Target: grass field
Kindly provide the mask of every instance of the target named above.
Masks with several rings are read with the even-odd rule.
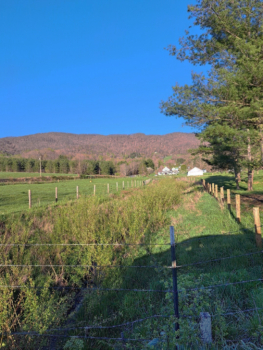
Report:
[[[40,177],[39,171],[38,173],[16,172],[0,172],[0,179],[20,178],[39,177]],[[42,173],[42,177],[44,177],[49,176],[47,177],[56,176],[79,176],[76,174],[67,174],[49,173]]]
[[[155,268],[137,269],[112,269],[102,284],[103,288],[128,288],[152,290],[172,289],[171,270],[163,268],[171,265],[171,256],[170,249],[162,244],[169,244],[169,224],[174,225],[177,242],[176,251],[178,271],[179,307],[180,323],[179,339],[175,340],[173,310],[173,298],[171,294],[130,292],[126,291],[100,293],[87,296],[77,318],[77,324],[102,325],[104,326],[129,322],[154,315],[166,315],[166,318],[149,318],[143,322],[135,323],[132,328],[124,329],[124,338],[147,339],[159,338],[163,331],[164,333],[162,349],[173,349],[175,344],[183,345],[179,349],[201,349],[199,325],[199,312],[208,312],[212,315],[213,349],[260,349],[263,343],[261,339],[263,316],[263,290],[262,281],[204,289],[206,286],[231,283],[262,278],[262,254],[255,244],[254,229],[242,231],[243,225],[239,225],[226,209],[222,210],[214,198],[196,187],[183,195],[183,201],[172,210],[166,212],[168,223],[153,234],[155,243],[161,246],[142,247],[137,250],[137,256],[128,263],[135,266],[156,266]],[[91,329],[88,336],[101,337],[119,337],[120,329]],[[107,349],[118,348],[118,343],[90,341],[85,349]],[[131,348],[145,349],[147,342],[141,343],[127,342]],[[241,347],[241,340],[259,347]],[[232,259],[213,260],[232,256]],[[253,252],[251,256],[238,256]],[[191,264],[183,268],[179,266]]]
[[[76,187],[79,186],[79,197],[90,196],[94,194],[94,185],[96,185],[96,195],[98,196],[107,195],[107,184],[109,184],[109,189],[110,193],[117,193],[117,188],[116,183],[118,183],[118,191],[122,190],[122,185],[124,180],[124,189],[131,188],[132,184],[135,185],[133,181],[141,181],[147,179],[143,177],[129,178],[110,179],[76,179],[76,181],[59,181],[55,183],[29,184],[18,184],[0,185],[0,215],[5,215],[11,213],[20,212],[24,210],[28,210],[28,190],[31,190],[32,202],[32,208],[54,204],[55,204],[55,187],[58,187],[58,203],[64,202],[70,200],[76,199]]]
[[[119,196],[94,198],[82,198],[77,202],[68,202],[61,206],[46,210],[37,209],[33,212],[28,211],[13,222],[11,218],[7,220],[0,242],[59,243],[95,243],[99,245],[74,247],[60,246],[17,248],[2,248],[2,264],[9,262],[21,264],[21,269],[10,267],[7,274],[2,273],[2,284],[34,283],[25,276],[30,275],[36,285],[53,283],[61,288],[60,299],[56,300],[56,293],[51,294],[39,292],[35,295],[30,288],[26,290],[28,302],[20,301],[26,309],[27,320],[21,319],[22,325],[38,322],[38,326],[42,331],[46,330],[41,320],[49,320],[49,324],[58,324],[63,317],[63,303],[68,306],[70,294],[64,293],[63,286],[73,283],[99,287],[98,291],[84,290],[82,295],[84,299],[81,306],[67,321],[64,326],[73,328],[91,326],[100,328],[90,328],[87,333],[81,328],[67,331],[68,336],[80,336],[101,337],[101,340],[77,338],[81,349],[122,349],[124,345],[119,342],[107,340],[102,337],[120,338],[122,332],[126,342],[125,347],[132,349],[146,349],[150,339],[162,337],[161,349],[165,350],[174,349],[177,342],[179,349],[202,349],[199,325],[200,312],[209,312],[212,318],[213,349],[235,350],[262,349],[263,300],[262,273],[262,250],[256,247],[254,229],[249,220],[238,225],[233,214],[219,205],[215,198],[204,192],[200,185],[182,184],[171,177],[159,179],[142,190],[122,192]],[[173,288],[171,264],[169,225],[174,225],[177,244],[176,251],[179,297],[179,336],[177,340],[174,330],[174,320],[173,294],[164,292]],[[8,304],[13,294],[8,290],[1,295],[3,305]],[[115,328],[101,328],[145,319],[144,321]],[[54,266],[29,268],[23,264],[50,264]],[[3,325],[8,322],[3,309],[0,313]],[[116,247],[106,244],[116,242],[128,244]],[[33,342],[26,349],[35,349],[37,344]],[[129,339],[147,339],[147,341],[131,342]],[[68,339],[60,338],[54,341],[65,343]],[[70,349],[74,347],[70,338],[68,345]],[[38,330],[35,325],[25,329]],[[107,289],[120,289],[116,291],[102,290]]]

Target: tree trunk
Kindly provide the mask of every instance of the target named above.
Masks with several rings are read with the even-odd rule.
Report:
[[[249,167],[248,170],[248,191],[253,191],[253,177],[254,169],[253,171],[251,167]]]
[[[236,187],[238,191],[240,189],[239,185],[240,179],[240,171],[236,169],[234,169],[235,175],[235,177]]]
[[[247,150],[248,154],[248,185],[248,191],[253,191],[253,169],[251,165],[252,158],[251,151],[250,137],[248,135],[248,146]],[[248,131],[249,133],[249,130]]]
[[[263,166],[263,133],[262,126],[261,124],[259,128],[260,130],[260,143],[261,159],[261,163]]]

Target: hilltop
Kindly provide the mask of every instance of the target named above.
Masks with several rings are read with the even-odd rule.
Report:
[[[0,138],[0,152],[9,155],[20,155],[24,157],[36,157],[39,153],[44,154],[47,159],[55,159],[59,154],[63,154],[72,157],[80,158],[85,156],[85,158],[90,157],[94,158],[98,156],[121,157],[137,152],[144,156],[149,157],[154,155],[161,157],[172,154],[186,154],[188,149],[198,147],[199,141],[193,133],[186,133],[176,132],[163,135],[147,135],[140,133],[127,135],[119,134],[106,136],[97,134],[75,134],[56,132],[51,132],[47,133],[41,133],[19,137],[10,137]]]

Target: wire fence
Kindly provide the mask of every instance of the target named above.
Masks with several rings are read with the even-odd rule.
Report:
[[[0,212],[4,214],[15,212],[20,212],[28,209],[41,207],[72,200],[89,197],[103,197],[119,193],[124,190],[143,188],[149,183],[149,179],[138,177],[139,178],[105,179],[103,182],[91,179],[76,179],[76,181],[68,181],[64,182],[59,180],[55,183],[29,184],[31,183],[1,186],[1,193]]]
[[[148,265],[112,265],[52,264],[1,264],[0,268],[13,268],[22,267],[37,268],[41,267],[50,268],[60,267],[67,268],[91,268],[102,269],[107,268],[111,269],[116,268],[127,269],[159,269],[168,271],[172,269],[174,282],[173,288],[169,289],[141,288],[108,288],[89,284],[85,286],[72,285],[58,286],[37,286],[27,283],[19,285],[0,285],[0,289],[46,289],[62,291],[69,290],[88,293],[96,292],[124,292],[170,294],[178,297],[182,293],[189,293],[200,290],[209,290],[222,287],[235,286],[247,284],[257,284],[263,282],[263,278],[258,278],[234,281],[223,281],[220,283],[182,288],[177,288],[177,275],[174,279],[174,272],[181,269],[196,266],[215,263],[227,260],[255,256],[263,253],[263,249],[242,254],[235,254],[207,260],[199,261],[187,264],[177,265],[176,259],[172,259],[171,266],[159,265],[160,264]],[[171,318],[171,324],[177,323],[179,328],[180,318],[198,319],[198,315],[194,316],[182,314],[179,319],[179,302],[175,302],[175,313],[166,315],[156,314],[126,322],[118,324],[108,325],[93,324],[80,327],[79,326],[67,327],[67,323],[63,328],[51,328],[42,333],[29,331],[27,332],[19,331],[10,333],[14,337],[25,337],[62,338],[67,340],[73,338],[78,338],[86,340],[103,340],[113,342],[121,342],[124,344],[128,342],[149,342],[153,339],[124,337],[123,332],[121,337],[93,336],[88,333],[92,330],[112,330],[120,329],[126,331],[127,327],[133,329],[133,325],[139,324],[145,321],[156,319],[164,319]],[[170,247],[172,252],[182,244],[188,243],[190,244],[197,239],[200,240],[208,238],[222,237],[222,233],[211,236],[202,236],[190,239],[184,242],[175,242],[174,236],[170,243],[104,243],[29,243],[2,243],[0,246],[13,247],[18,246],[71,246],[75,247],[82,246],[150,246],[155,247],[159,246]],[[234,310],[228,310],[227,312],[210,314],[212,318],[225,316],[226,317],[236,315],[242,313],[257,312],[263,308],[256,307]],[[71,335],[70,331],[82,331],[86,334],[77,334]],[[54,334],[54,332],[70,332],[66,334]],[[250,230],[253,228],[239,229],[239,231]],[[238,231],[231,231],[225,234],[229,235]],[[52,344],[48,348],[55,349]],[[55,340],[57,347],[59,343]]]

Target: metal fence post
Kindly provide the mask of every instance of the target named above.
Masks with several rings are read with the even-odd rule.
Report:
[[[178,298],[177,279],[177,272],[176,259],[175,246],[174,227],[172,226],[170,226],[170,236],[171,250],[172,266],[173,286],[173,292],[174,306],[174,310],[175,316],[177,319],[176,323],[175,324],[175,330],[176,332],[179,328],[179,324],[178,322],[179,316],[179,309]]]

